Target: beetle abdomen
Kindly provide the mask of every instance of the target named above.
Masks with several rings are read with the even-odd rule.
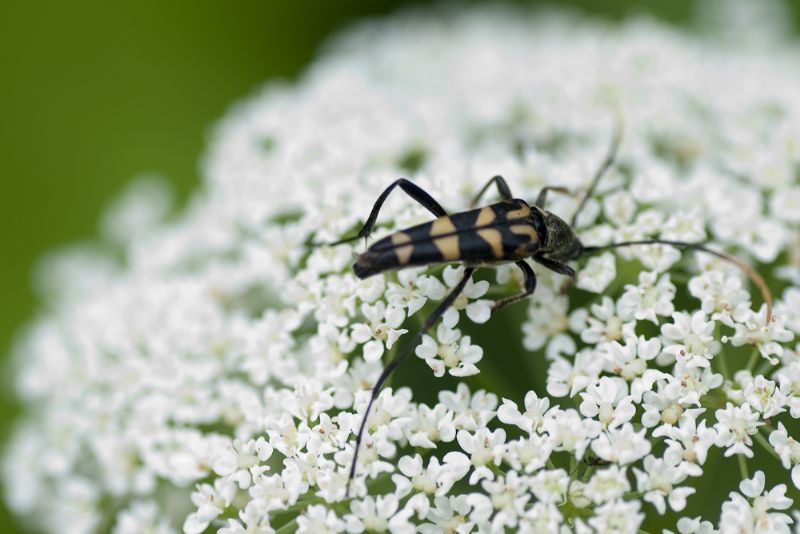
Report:
[[[530,255],[538,242],[538,235],[529,219],[530,207],[522,200],[509,200],[485,207],[442,217],[392,234],[376,242],[364,253],[358,257],[353,267],[356,276],[363,278],[388,270],[405,267],[452,261],[462,261],[470,263],[489,263],[511,261]]]

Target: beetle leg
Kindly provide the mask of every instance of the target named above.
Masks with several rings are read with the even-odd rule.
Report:
[[[386,199],[395,187],[399,186],[404,192],[414,200],[427,209],[437,217],[442,217],[446,215],[446,211],[431,195],[412,182],[404,178],[400,178],[388,186],[381,194],[376,201],[366,222],[356,236],[343,239],[332,243],[326,244],[326,246],[333,246],[354,241],[361,238],[367,238],[370,234],[376,222],[380,210]]]
[[[372,389],[371,396],[360,424],[356,439],[352,462],[350,468],[345,497],[349,497],[350,486],[355,475],[358,454],[366,425],[373,403],[386,381],[397,367],[408,357],[420,342],[424,333],[433,326],[438,319],[443,315],[461,293],[466,285],[475,269],[474,267],[467,267],[460,281],[445,298],[427,318],[411,342],[400,351],[385,367]]]
[[[575,196],[569,189],[563,187],[553,186],[547,186],[542,189],[537,198],[535,204],[538,207],[544,210],[545,208],[547,193],[550,191],[561,193],[570,196]]]
[[[524,291],[520,293],[495,301],[492,307],[493,312],[508,305],[515,303],[532,295],[535,291],[537,280],[535,274],[527,262],[521,260],[515,263],[522,270],[524,277]]]
[[[469,207],[475,207],[483,195],[493,183],[496,184],[500,197],[504,200],[511,200],[513,196],[507,183],[502,176],[497,175],[490,179],[481,189],[472,200]]]
[[[576,274],[574,270],[569,265],[546,257],[540,254],[535,254],[533,257],[535,261],[543,265],[549,269],[555,272],[569,277],[568,283],[563,289],[564,291],[570,287],[575,282]]]
[[[578,206],[570,221],[570,226],[575,227],[577,222],[578,217],[588,200],[593,194],[600,180],[606,172],[610,168],[614,165],[622,138],[623,132],[623,122],[621,114],[618,109],[615,115],[614,129],[608,150],[605,158],[595,173]]]

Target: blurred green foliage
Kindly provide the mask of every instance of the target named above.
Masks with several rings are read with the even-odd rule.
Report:
[[[32,317],[36,304],[29,282],[32,265],[42,253],[61,244],[94,237],[98,216],[111,198],[135,175],[157,171],[169,179],[181,200],[200,182],[196,165],[204,147],[207,129],[232,104],[268,78],[294,78],[311,59],[324,38],[357,18],[386,13],[413,2],[394,0],[342,0],[335,2],[288,2],[243,0],[235,3],[194,0],[105,2],[98,0],[81,0],[77,2],[7,2],[0,5],[0,64],[4,65],[0,93],[0,162],[2,166],[0,228],[3,251],[0,267],[0,348],[0,354],[7,353],[15,332]],[[551,0],[531,3],[566,4],[599,16],[616,19],[635,12],[649,12],[677,24],[687,21],[692,0],[657,1],[615,0],[574,0],[558,2]],[[6,436],[16,408],[9,393],[12,379],[5,372],[0,402],[0,439]],[[0,532],[19,532],[4,507],[0,504]]]

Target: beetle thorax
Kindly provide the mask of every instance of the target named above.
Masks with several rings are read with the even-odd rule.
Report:
[[[583,250],[583,246],[576,234],[568,223],[556,215],[544,209],[543,213],[545,224],[547,231],[547,245],[541,250],[550,258],[555,260],[566,261],[577,259],[581,254]]]

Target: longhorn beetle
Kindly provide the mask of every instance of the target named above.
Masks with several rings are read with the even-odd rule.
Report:
[[[524,291],[498,300],[493,304],[493,311],[531,296],[536,289],[536,276],[525,259],[529,258],[555,272],[566,276],[574,283],[576,272],[564,262],[580,259],[581,255],[619,247],[659,244],[705,252],[732,263],[742,270],[758,287],[767,306],[766,324],[770,323],[772,311],[772,296],[762,277],[749,266],[736,258],[709,248],[702,244],[658,239],[629,241],[600,246],[584,246],[573,230],[579,214],[594,192],[601,177],[614,164],[622,136],[621,122],[618,120],[605,158],[593,177],[569,223],[545,209],[548,191],[570,194],[567,188],[544,186],[533,205],[513,196],[504,178],[495,176],[484,185],[472,201],[469,210],[448,215],[444,208],[428,193],[407,179],[400,178],[387,187],[377,199],[364,225],[357,235],[327,245],[334,246],[370,236],[381,208],[390,193],[397,187],[437,217],[432,221],[401,230],[377,241],[360,254],[353,265],[354,274],[361,279],[387,271],[444,262],[463,262],[466,266],[462,278],[427,318],[411,342],[386,365],[372,389],[370,398],[358,429],[345,497],[349,497],[351,483],[355,475],[359,450],[370,411],[375,400],[389,376],[412,352],[424,335],[455,301],[478,266],[514,262],[524,275]],[[476,208],[480,199],[493,184],[502,200],[484,207]]]

